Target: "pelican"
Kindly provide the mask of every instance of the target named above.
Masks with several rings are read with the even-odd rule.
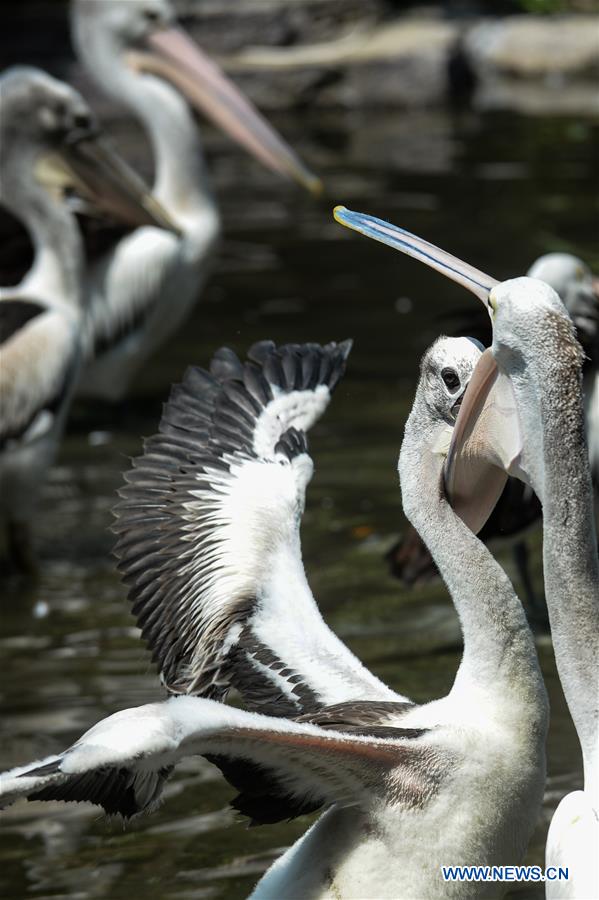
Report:
[[[546,598],[558,673],[581,747],[584,772],[584,790],[572,792],[562,799],[553,817],[547,838],[546,865],[569,868],[568,882],[547,882],[547,897],[583,900],[599,896],[599,871],[596,863],[599,832],[599,569],[593,509],[590,469],[585,437],[581,383],[584,356],[566,308],[551,285],[532,277],[521,277],[501,283],[424,240],[379,219],[339,207],[335,213],[337,221],[426,263],[473,292],[489,311],[493,325],[493,344],[482,356],[470,380],[455,427],[445,469],[445,483],[455,508],[476,531],[485,522],[509,473],[530,484],[543,505],[543,555]]]
[[[234,86],[175,23],[174,14],[168,0],[75,0],[72,7],[73,39],[81,61],[102,91],[124,106],[140,121],[150,140],[155,164],[154,194],[180,229],[179,235],[145,227],[126,234],[92,265],[86,284],[89,300],[85,337],[86,366],[79,387],[79,393],[113,401],[123,397],[134,374],[153,351],[175,331],[193,307],[209,272],[220,228],[219,217],[203,158],[201,139],[190,106],[207,115],[266,166],[283,177],[292,178],[313,192],[318,192],[320,182]]]
[[[549,253],[536,260],[528,271],[527,275],[546,282],[558,293],[575,325],[578,339],[587,357],[583,369],[583,394],[589,459],[595,492],[599,491],[599,296],[597,280],[582,260],[568,253]],[[525,589],[527,604],[533,617],[545,616],[544,603],[536,598],[528,570],[526,544],[521,534],[541,517],[541,506],[529,485],[512,479],[508,483],[497,504],[479,534],[479,538],[487,542],[497,538],[516,538],[513,548],[516,565]],[[392,548],[387,555],[392,573],[408,586],[433,577],[436,571],[432,558],[413,529],[409,529],[397,545]]]
[[[54,457],[79,369],[82,308],[80,287],[83,275],[83,253],[75,218],[68,208],[65,191],[74,189],[87,201],[128,222],[175,227],[125,164],[107,149],[95,127],[88,106],[76,91],[36,69],[20,67],[9,70],[0,79],[2,106],[0,137],[2,148],[2,202],[29,230],[35,249],[33,265],[19,285],[0,291],[0,356],[1,378],[0,448],[0,513],[6,528],[7,556],[19,569],[31,568],[32,559],[27,526],[45,474]]]
[[[326,806],[321,818],[262,876],[253,898],[401,898],[501,896],[500,883],[444,882],[442,865],[516,863],[521,860],[539,811],[543,793],[547,700],[532,638],[520,603],[501,567],[449,506],[441,489],[441,473],[464,388],[482,352],[470,339],[440,338],[425,354],[413,409],[406,426],[399,463],[404,509],[432,548],[460,616],[466,649],[449,695],[421,706],[390,689],[366,669],[324,623],[309,589],[301,558],[299,527],[313,464],[307,450],[306,431],[324,410],[343,371],[350,343],[277,347],[266,341],[253,346],[244,365],[229,349],[217,352],[209,373],[194,367],[172,392],[159,428],[127,475],[116,512],[116,551],[137,619],[170,696],[166,701],[118,712],[93,727],[67,751],[6,773],[0,778],[0,800],[6,805],[21,796],[39,799],[88,800],[127,816],[153,807],[174,765],[186,754],[207,755],[240,792],[233,805],[256,822],[274,822]],[[245,710],[222,704],[231,686],[240,693]]]

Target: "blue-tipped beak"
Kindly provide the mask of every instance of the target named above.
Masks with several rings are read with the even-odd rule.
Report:
[[[393,248],[424,263],[454,281],[465,287],[477,296],[490,312],[490,307],[488,302],[489,294],[498,281],[423,239],[399,227],[372,216],[350,210],[341,205],[334,208],[334,217],[336,221],[345,226]]]

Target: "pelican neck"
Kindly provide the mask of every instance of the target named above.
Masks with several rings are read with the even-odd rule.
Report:
[[[463,656],[451,694],[470,693],[473,687],[486,692],[503,693],[516,687],[522,695],[527,694],[532,709],[544,711],[546,699],[533,639],[521,604],[507,576],[485,546],[455,514],[443,495],[441,480],[443,458],[413,439],[410,433],[417,425],[419,416],[415,406],[408,423],[400,457],[400,470],[404,510],[407,516],[427,546],[447,586],[459,617],[464,639]]]
[[[545,590],[557,667],[564,692],[581,745],[585,770],[585,782],[596,783],[598,777],[599,673],[599,570],[592,496],[592,484],[584,428],[584,414],[581,387],[581,355],[577,348],[561,340],[559,329],[549,331],[548,338],[555,346],[545,344],[544,353],[530,364],[531,372],[545,387],[539,394],[540,412],[543,434],[543,484],[539,493],[543,508],[543,553]]]
[[[32,295],[32,299],[41,300],[48,303],[78,307],[81,300],[80,288],[82,275],[84,251],[76,219],[63,202],[51,196],[32,174],[36,160],[24,152],[13,164],[7,163],[5,171],[5,189],[3,195],[3,203],[27,228],[34,250],[33,264],[19,286],[20,291]]]

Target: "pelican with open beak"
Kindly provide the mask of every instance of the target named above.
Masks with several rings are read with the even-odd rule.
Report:
[[[124,394],[135,372],[149,356],[176,329],[191,310],[208,275],[220,227],[219,217],[204,164],[201,143],[194,111],[211,120],[273,172],[317,194],[321,182],[233,84],[176,23],[172,7],[167,0],[76,0],[72,7],[73,36],[78,55],[101,90],[139,119],[151,142],[156,167],[153,192],[180,228],[180,237],[142,228],[120,237],[92,266],[87,289],[91,299],[86,341],[87,367],[80,389],[85,393],[114,401]]]
[[[75,201],[134,226],[148,226],[176,230],[175,225],[141,180],[104,142],[82,97],[70,87],[33,68],[18,67],[8,71],[1,77],[2,109],[0,140],[3,149],[1,202],[28,228],[35,250],[33,266],[19,285],[0,290],[0,514],[6,529],[8,558],[20,569],[31,568],[32,561],[28,535],[30,521],[45,473],[54,458],[79,370],[83,310],[81,289],[85,257],[71,203]]]
[[[552,286],[532,277],[515,278],[501,283],[411,233],[374,217],[336,207],[336,221],[418,259],[470,290],[488,310],[493,326],[493,345],[483,354],[473,374],[459,412],[444,470],[445,488],[451,503],[472,528],[480,527],[493,506],[506,472],[529,482],[543,503],[543,554],[546,598],[558,672],[581,746],[584,769],[584,789],[565,796],[553,817],[547,841],[547,865],[569,867],[568,885],[547,882],[547,897],[586,898],[599,895],[599,873],[595,864],[599,832],[599,569],[581,387],[583,355],[568,313]]]

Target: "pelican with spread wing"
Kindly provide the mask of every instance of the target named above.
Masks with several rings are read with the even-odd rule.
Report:
[[[443,882],[441,865],[514,863],[521,860],[537,817],[543,793],[547,699],[523,609],[502,569],[446,502],[439,483],[461,396],[482,352],[471,340],[442,338],[431,347],[422,361],[420,382],[403,441],[399,466],[405,510],[433,551],[460,616],[466,649],[453,686],[447,697],[419,705],[386,686],[358,660],[324,623],[307,583],[301,556],[299,529],[312,468],[305,433],[325,409],[344,368],[350,344],[276,346],[266,341],[252,347],[244,364],[229,350],[218,351],[208,372],[193,367],[171,394],[158,430],[128,473],[117,509],[117,556],[137,619],[170,696],[166,701],[119,712],[93,727],[67,751],[1,775],[0,800],[7,804],[19,798],[89,801],[127,817],[153,807],[176,763],[190,753],[208,756],[240,792],[233,805],[257,823],[278,821],[320,808],[325,811],[309,831],[272,866],[254,890],[256,898],[362,898],[444,896],[475,898],[499,895],[501,886]],[[244,710],[222,703],[233,686],[240,694]]]

